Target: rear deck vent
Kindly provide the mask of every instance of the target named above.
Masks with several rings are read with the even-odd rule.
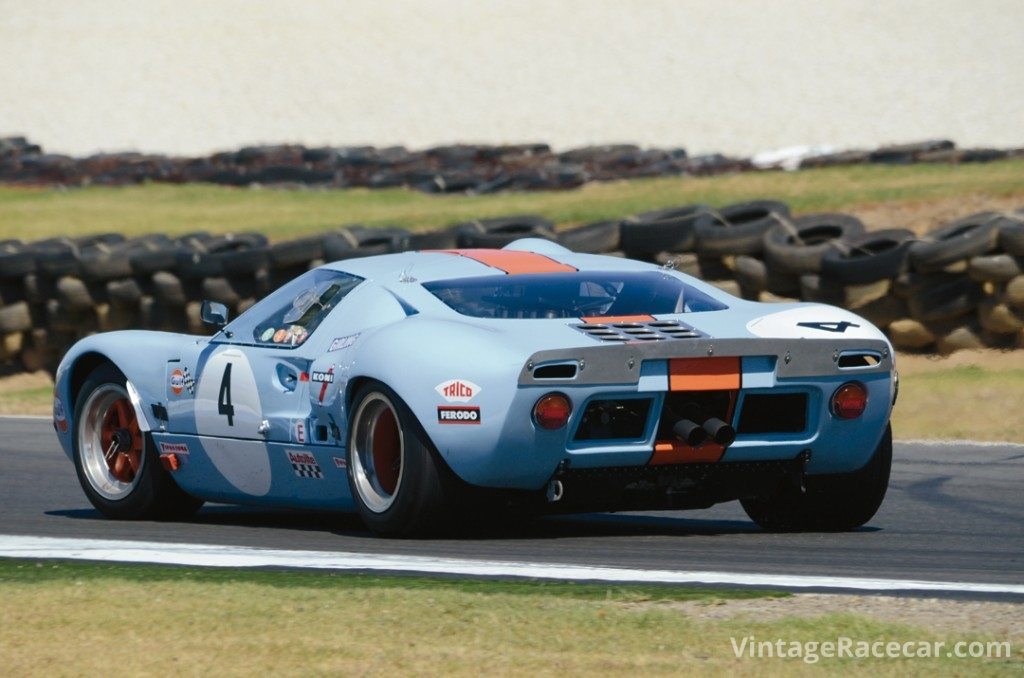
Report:
[[[533,379],[572,379],[576,377],[578,368],[577,363],[564,363],[538,366],[533,370]]]
[[[572,325],[577,329],[587,335],[599,341],[616,342],[665,341],[663,340],[696,338],[704,335],[689,326],[677,321],[667,321],[604,323],[589,323]]]

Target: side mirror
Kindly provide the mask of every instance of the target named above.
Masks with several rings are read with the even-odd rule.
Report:
[[[206,300],[203,300],[201,307],[201,321],[205,324],[220,328],[227,324],[228,316],[228,310],[225,304]]]

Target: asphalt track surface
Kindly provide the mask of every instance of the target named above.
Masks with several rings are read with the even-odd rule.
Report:
[[[890,489],[881,510],[867,526],[850,533],[769,534],[759,530],[734,502],[699,511],[585,515],[552,517],[523,524],[474,531],[454,538],[426,540],[385,540],[371,535],[354,515],[299,512],[207,505],[190,522],[168,523],[105,520],[85,499],[71,464],[59,448],[48,419],[0,418],[0,534],[204,544],[507,561],[518,561],[667,570],[709,570],[726,572],[885,578],[1024,585],[1024,445],[896,443]]]

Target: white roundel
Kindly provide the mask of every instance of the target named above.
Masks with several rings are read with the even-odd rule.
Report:
[[[823,305],[807,305],[762,316],[748,322],[746,326],[747,330],[756,336],[767,338],[856,338],[885,339],[884,335],[873,325],[865,320],[842,309]]]
[[[195,396],[195,418],[197,434],[224,437],[256,439],[260,438],[258,431],[263,415],[256,381],[249,361],[241,351],[235,348],[227,348],[211,356],[202,370]]]

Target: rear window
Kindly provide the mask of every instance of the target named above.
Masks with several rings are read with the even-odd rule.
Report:
[[[458,313],[479,318],[512,318],[531,319],[670,314],[722,310],[725,305],[674,276],[657,271],[633,272],[581,272],[491,276],[423,283],[425,288]]]

